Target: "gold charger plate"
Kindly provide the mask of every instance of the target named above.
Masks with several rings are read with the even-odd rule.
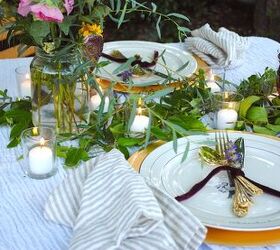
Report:
[[[142,87],[129,87],[128,85],[121,83],[116,83],[115,85],[114,83],[113,89],[116,91],[126,93],[141,93],[157,91],[163,89],[167,87],[163,85],[154,85]],[[110,81],[105,79],[100,78],[99,77],[98,82],[102,89],[107,89],[111,87],[111,83]],[[194,55],[193,56],[197,62],[197,68],[196,72],[199,72],[197,71],[201,68],[209,67],[208,66],[202,59],[201,60],[198,56]],[[179,82],[174,82],[170,84],[168,84],[168,88],[169,87],[177,88],[181,86],[181,83]]]
[[[258,246],[273,245],[280,244],[280,229],[265,231],[246,232],[244,231],[232,231],[228,230],[216,229],[209,227],[208,226],[208,230],[205,242],[212,244],[218,244],[222,245],[246,247],[247,246]],[[166,142],[161,141],[157,141],[146,148],[142,150],[135,152],[128,160],[134,169],[138,172],[140,171],[141,165],[145,158],[155,149],[160,146]]]

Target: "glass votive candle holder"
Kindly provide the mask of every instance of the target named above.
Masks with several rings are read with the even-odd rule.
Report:
[[[221,89],[219,85],[217,83],[215,73],[214,75],[213,71],[211,67],[203,67],[200,69],[204,71],[204,74],[207,87],[210,88],[212,93],[218,92],[222,90]]]
[[[100,93],[96,90],[94,89],[90,89],[89,98],[89,110],[92,111],[99,111],[99,110],[101,107],[102,97],[104,100],[103,113],[107,113],[109,109],[110,99],[108,95],[101,89],[100,88]],[[100,95],[101,92],[102,95]]]
[[[144,137],[149,126],[150,122],[149,112],[148,108],[144,106],[141,98],[140,97],[137,104],[135,116],[134,116],[132,121],[128,132],[129,137],[140,138]],[[131,111],[132,106],[128,104],[126,107],[126,112],[125,110],[126,116],[126,120],[128,121],[132,118],[131,115]]]
[[[238,114],[240,103],[243,99],[242,95],[235,92],[219,92],[214,94],[215,106],[216,106],[215,121],[215,128],[223,130],[224,129],[233,129],[238,119]]]
[[[48,178],[54,175],[57,171],[56,164],[56,157],[55,153],[56,143],[56,137],[53,129],[45,127],[33,127],[23,131],[21,137],[21,142],[23,150],[24,163],[26,174],[30,177],[34,179],[43,179]]]
[[[30,70],[29,66],[20,66],[15,69],[15,72],[16,78],[19,94],[19,96],[22,97],[31,96],[31,83]]]

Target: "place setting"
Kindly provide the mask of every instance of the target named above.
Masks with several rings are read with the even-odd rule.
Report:
[[[165,4],[161,3],[116,0],[112,1],[54,0],[46,1],[22,1],[0,2],[1,43],[0,48],[0,190],[1,206],[0,249],[69,249],[73,250],[98,249],[133,249],[168,250],[191,249],[195,250],[250,249],[277,249],[280,245],[280,152],[280,44],[272,39],[242,35],[226,27],[223,22],[217,25],[205,22],[192,26],[188,16],[175,11],[181,9],[173,2],[164,13]],[[149,21],[153,26],[152,31],[145,33]],[[119,32],[118,39],[114,39],[115,25]],[[125,30],[126,36],[122,38],[121,29]]]

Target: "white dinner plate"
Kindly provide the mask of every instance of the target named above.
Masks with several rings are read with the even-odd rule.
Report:
[[[153,42],[139,41],[118,41],[114,42],[109,42],[104,44],[103,53],[110,54],[114,50],[118,50],[124,55],[128,58],[133,56],[137,54],[141,56],[143,61],[152,61],[154,53],[154,51],[158,51],[160,55],[165,49],[164,56],[165,64],[162,57],[160,57],[156,65],[150,68],[160,73],[167,74],[165,63],[168,67],[171,75],[174,79],[181,79],[190,76],[195,72],[197,67],[197,63],[195,59],[192,55],[187,52],[182,50],[175,47]],[[122,79],[113,73],[116,68],[120,66],[120,63],[112,62],[106,66],[101,68],[97,75],[100,77],[111,81],[122,82]],[[132,78],[134,86],[146,86],[160,84],[164,82],[163,78],[156,75],[148,75],[150,76],[136,77]],[[177,70],[185,64],[187,63],[188,61],[188,65],[184,68],[176,73]],[[104,61],[108,61],[108,59],[101,57],[98,62]]]
[[[225,172],[221,172],[212,178],[199,192],[189,199],[181,202],[185,206],[207,226],[220,229],[244,231],[253,231],[268,230],[280,228],[280,198],[265,194],[254,197],[254,204],[250,207],[248,215],[242,218],[236,217],[232,212],[232,199],[228,197],[228,179]],[[198,154],[199,148],[203,145],[213,145],[215,135],[213,132],[206,135],[195,135],[184,138],[178,139],[178,150],[175,154],[172,142],[167,143],[154,150],[143,162],[141,166],[140,173],[162,190],[174,197],[184,194],[195,184],[203,179],[213,168],[200,160]],[[245,141],[245,156],[244,171],[247,177],[255,181],[280,191],[280,141],[276,138],[265,137],[260,135],[238,132],[229,132],[230,139],[236,139],[239,137],[243,137]],[[182,156],[188,143],[190,146],[187,158],[182,164],[181,162]]]

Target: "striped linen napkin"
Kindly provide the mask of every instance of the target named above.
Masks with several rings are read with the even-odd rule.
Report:
[[[71,240],[69,249],[75,250],[108,249],[143,249],[147,250],[174,249],[197,249],[204,239],[206,232],[205,227],[185,208],[173,199],[146,182],[138,173],[134,171],[119,151],[114,149],[95,158],[88,162],[84,166],[72,171],[60,186],[51,195],[45,207],[45,217],[50,220],[73,228],[73,236]]]
[[[199,56],[211,66],[220,67],[234,68],[242,65],[244,61],[245,51],[249,48],[250,44],[248,38],[239,36],[238,34],[227,29],[222,27],[216,32],[212,30],[209,24],[205,24],[204,26],[191,32],[192,37],[187,38],[185,41],[186,46],[189,51]]]

